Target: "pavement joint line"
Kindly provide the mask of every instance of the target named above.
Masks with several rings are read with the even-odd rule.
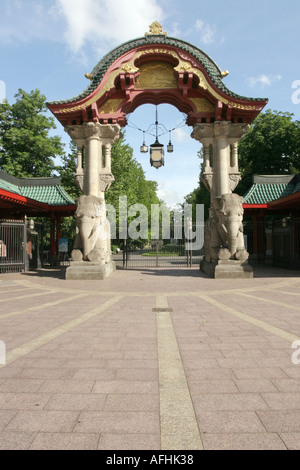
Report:
[[[209,295],[222,293],[223,294],[231,294],[241,292],[252,292],[252,291],[256,292],[257,290],[262,291],[269,291],[278,290],[278,288],[285,287],[299,287],[297,286],[293,286],[291,280],[286,281],[276,282],[272,284],[267,284],[259,286],[245,287],[233,289],[229,289],[223,290],[222,289],[209,291]],[[198,290],[197,293],[199,292]]]
[[[276,282],[272,284],[267,284],[259,286],[248,287],[244,287],[233,289],[225,289],[213,290],[209,291],[209,294],[220,294],[218,293],[230,294],[239,292],[264,291],[277,289],[281,287],[291,286],[295,283],[299,282],[297,278],[284,281]],[[15,280],[14,282],[26,288],[48,290],[52,290],[54,289],[43,285],[39,285],[30,281],[21,279],[23,280]],[[81,292],[86,292],[90,294],[97,295],[114,295],[117,293],[114,291],[95,291],[84,289],[83,283],[80,287]],[[134,293],[130,292],[122,292],[122,295],[127,296],[150,296],[157,295],[157,292],[138,292]],[[194,292],[189,291],[185,292],[168,292],[167,295],[170,296],[193,295],[197,295],[199,291]],[[72,288],[68,287],[56,287],[57,292],[73,293],[78,291],[77,287]],[[298,286],[293,286],[294,287],[300,287]]]
[[[296,310],[300,312],[300,307],[299,307],[281,302],[276,301],[269,299],[264,298],[251,294],[242,293],[238,293],[238,295],[243,296],[249,298],[256,299],[264,302],[273,304],[287,308],[290,308]]]
[[[55,293],[56,293],[56,290],[48,290],[45,292],[41,292],[33,294],[27,294],[22,296],[18,296],[14,297],[14,300],[19,300],[24,299],[30,297],[30,298],[39,296],[44,295]],[[0,302],[7,302],[12,300],[11,298],[8,298],[4,299],[0,299]]]
[[[25,309],[21,310],[19,310],[5,314],[0,315],[0,320],[14,316],[23,314],[29,312],[43,309],[49,307],[53,306],[79,298],[88,296],[89,294],[85,292],[86,293],[81,293],[68,298],[60,299],[55,301],[37,305],[38,306],[29,307]]]
[[[262,329],[266,331],[291,343],[297,340],[300,340],[300,337],[282,329],[261,320],[259,320],[247,314],[245,314],[226,305],[214,299],[209,297],[210,296],[200,293],[196,294],[205,301],[229,314],[241,319]]]
[[[53,290],[53,288],[46,285],[47,286],[36,284],[38,283],[27,280],[21,279],[17,279],[19,280],[15,280],[14,282],[24,288],[40,289],[45,290]],[[57,288],[57,290],[63,290],[63,288]]]
[[[4,292],[1,291],[1,294],[8,294],[18,292],[24,292],[25,288],[23,287],[19,287],[21,288],[14,289]],[[3,288],[6,287],[8,286],[3,286]],[[0,284],[0,288],[2,287]],[[34,286],[32,289],[34,290]]]
[[[158,350],[159,386],[160,410],[161,440],[161,450],[203,450],[203,446],[185,374],[171,317],[168,308],[167,296],[161,295],[157,295],[156,300],[156,307],[159,311],[156,312]]]
[[[101,305],[70,321],[51,330],[28,342],[22,345],[17,347],[10,351],[6,352],[6,365],[0,365],[0,369],[10,364],[16,360],[24,356],[33,351],[57,338],[62,335],[77,327],[107,310],[121,300],[124,296],[118,295]]]
[[[286,291],[282,290],[280,290],[276,289],[276,292],[284,294],[292,295],[296,296],[300,296],[300,291],[299,293]]]

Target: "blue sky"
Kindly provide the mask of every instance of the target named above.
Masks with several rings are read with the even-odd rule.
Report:
[[[89,86],[85,76],[105,54],[120,44],[137,37],[142,37],[154,20],[160,21],[168,35],[180,38],[193,44],[208,53],[222,70],[229,70],[229,76],[224,79],[228,88],[244,96],[269,98],[267,109],[293,113],[296,119],[300,119],[300,69],[299,56],[300,30],[299,26],[300,10],[300,0],[253,0],[246,2],[238,0],[215,0],[210,2],[199,0],[100,0],[0,0],[0,100],[5,96],[11,104],[19,87],[29,92],[38,87],[49,101],[73,98]],[[139,149],[142,142],[142,135],[130,127],[126,128],[127,141],[133,147],[135,158],[142,164],[147,178],[156,180],[159,185],[159,194],[171,207],[180,201],[198,185],[200,160],[196,156],[201,146],[190,138],[192,129],[186,126],[173,133],[174,154],[166,154],[164,167],[158,170],[151,168],[148,155],[140,154]],[[159,119],[168,129],[176,127],[185,118],[176,108],[162,104],[159,108]],[[129,116],[129,121],[141,128],[147,128],[154,119],[155,107],[146,104]],[[69,138],[58,122],[55,134],[61,135],[68,151]],[[160,139],[164,144],[168,144],[168,135]],[[146,139],[149,146],[153,142],[151,137]]]

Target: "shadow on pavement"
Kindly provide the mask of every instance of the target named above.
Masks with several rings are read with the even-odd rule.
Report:
[[[201,278],[210,279],[207,274],[203,273],[197,268],[142,268],[144,267],[136,268],[130,268],[124,269],[120,267],[117,267],[117,271],[140,272],[145,275],[149,276],[172,277],[182,277]],[[300,271],[296,271],[264,265],[254,265],[253,268],[254,274],[254,278],[300,278]],[[22,276],[59,279],[65,280],[65,275],[66,267],[60,267],[58,268],[43,268],[22,273]],[[250,278],[248,282],[252,282]]]
[[[24,273],[22,273],[23,276],[32,277],[44,277],[60,279],[65,279],[65,274],[66,268],[64,267],[60,267],[62,268],[43,268],[31,271],[28,271]]]

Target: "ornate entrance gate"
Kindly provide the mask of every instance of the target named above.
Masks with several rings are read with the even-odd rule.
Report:
[[[202,180],[211,193],[211,211],[205,242],[205,259],[201,269],[214,276],[227,276],[229,271],[230,277],[251,276],[251,270],[247,266],[247,255],[241,234],[242,220],[241,200],[233,192],[240,179],[237,149],[238,141],[248,129],[250,124],[267,103],[266,99],[243,97],[229,90],[223,80],[229,72],[221,70],[211,58],[200,49],[182,40],[168,37],[156,21],[144,37],[123,44],[106,55],[86,77],[91,81],[87,89],[77,97],[69,100],[49,103],[49,108],[77,144],[78,150],[77,168],[75,178],[83,193],[84,202],[79,200],[80,207],[85,206],[84,213],[81,209],[77,212],[78,222],[78,234],[72,260],[77,263],[67,271],[67,278],[83,278],[93,276],[88,266],[96,262],[100,265],[95,278],[103,278],[111,273],[108,244],[102,244],[94,238],[92,243],[89,235],[95,232],[95,215],[104,204],[104,195],[114,180],[111,170],[110,148],[112,144],[119,136],[120,128],[127,125],[126,116],[140,106],[147,103],[158,105],[162,103],[170,104],[187,115],[186,123],[193,128],[192,137],[204,145],[204,167]],[[98,227],[103,227],[105,216],[99,218]]]

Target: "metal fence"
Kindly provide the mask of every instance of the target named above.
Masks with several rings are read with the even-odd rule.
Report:
[[[194,236],[190,236],[188,240],[184,238],[183,240],[169,239],[151,240],[147,242],[141,242],[139,247],[133,245],[132,240],[123,240],[119,251],[113,255],[113,259],[118,267],[126,268],[137,268],[150,267],[154,268],[165,267],[171,268],[174,267],[186,267],[199,266],[200,260],[203,254],[204,234],[204,224],[199,224],[190,228]]]
[[[26,229],[24,221],[20,221],[0,220],[0,273],[9,273],[24,272],[26,264]]]
[[[273,223],[273,257],[274,265],[277,266],[289,269],[300,269],[300,256],[299,252],[300,244],[300,219],[294,218],[285,218]]]

